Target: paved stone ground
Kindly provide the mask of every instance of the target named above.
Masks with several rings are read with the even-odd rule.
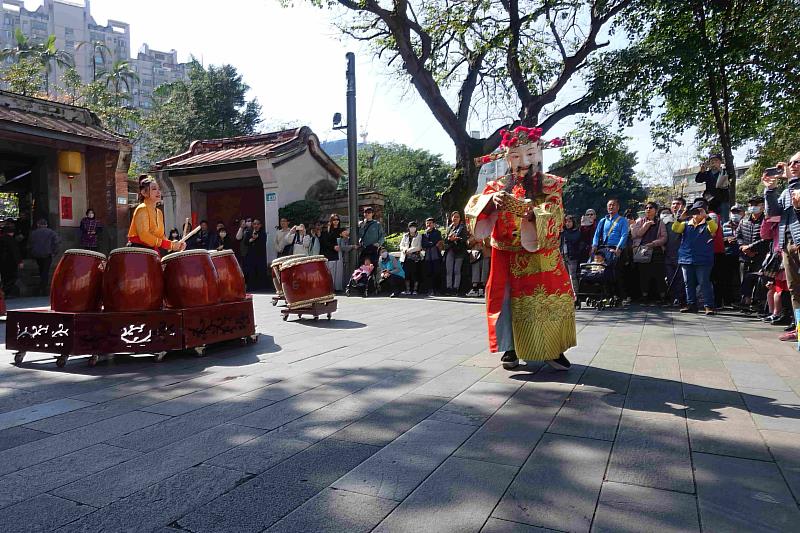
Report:
[[[123,358],[90,370],[80,358],[57,370],[52,359],[30,354],[21,369],[10,365],[11,353],[0,352],[0,531],[190,531],[194,532],[321,531],[497,532],[572,531],[800,531],[800,353],[775,339],[778,330],[740,317],[685,316],[653,308],[579,312],[579,346],[569,352],[574,369],[560,374],[539,366],[507,373],[486,353],[483,305],[474,300],[345,299],[333,322],[282,322],[265,295],[257,298],[257,321],[262,336],[259,345],[211,350],[204,359],[178,354],[157,365],[149,358]]]

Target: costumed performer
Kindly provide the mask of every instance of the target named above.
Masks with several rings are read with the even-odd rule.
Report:
[[[541,141],[541,128],[528,128],[520,126],[511,131],[502,131],[501,151],[478,159],[478,163],[487,163],[505,157],[510,172],[498,180],[488,182],[482,193],[471,198],[464,210],[474,237],[478,239],[490,237],[492,252],[489,276],[485,290],[490,352],[502,353],[501,361],[505,370],[517,367],[520,358],[529,361],[544,361],[557,370],[566,370],[571,366],[563,352],[576,344],[574,294],[569,274],[559,250],[560,234],[564,220],[562,191],[566,179],[541,172],[542,149],[564,145],[562,140]]]
[[[156,204],[161,201],[161,193],[158,185],[153,177],[146,177],[140,180],[139,189],[140,204],[134,210],[128,234],[128,242],[129,246],[148,248],[156,250],[175,251],[181,251],[186,248],[186,244],[176,240],[172,241],[165,239],[164,217],[162,212],[157,208]]]

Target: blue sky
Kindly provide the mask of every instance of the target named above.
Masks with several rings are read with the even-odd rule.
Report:
[[[300,0],[291,8],[282,9],[276,0],[229,0],[225,2],[178,0],[91,0],[91,9],[96,21],[103,25],[110,18],[131,24],[131,50],[134,55],[144,41],[157,50],[177,49],[180,60],[187,60],[191,53],[206,64],[230,63],[240,71],[251,88],[251,94],[261,102],[267,123],[297,122],[308,125],[324,140],[340,138],[343,133],[331,130],[331,118],[334,112],[345,112],[345,52],[356,52],[359,130],[368,132],[370,141],[403,143],[442,154],[447,161],[453,161],[452,143],[412,88],[406,83],[393,78],[384,63],[374,58],[359,44],[342,37],[331,22],[334,16],[331,11],[312,7]],[[645,122],[625,131],[631,138],[630,146],[640,156],[638,170],[654,173],[688,162],[694,154],[693,146],[679,147],[667,161],[654,151],[649,135],[649,125]],[[572,128],[575,120],[564,120],[551,132],[552,136],[560,135]],[[35,9],[41,2],[25,0],[27,9]],[[472,130],[483,130],[482,124],[477,120],[470,124]],[[613,117],[593,117],[599,120],[613,123]],[[557,154],[548,153],[545,162],[546,166]]]

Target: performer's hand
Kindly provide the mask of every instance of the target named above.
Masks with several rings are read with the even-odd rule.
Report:
[[[618,258],[621,255],[622,251],[622,249],[618,247],[614,249],[614,253]]]
[[[765,172],[762,176],[761,180],[763,184],[767,190],[772,190],[776,187],[777,181],[777,176],[768,176]]]
[[[501,211],[505,205],[509,196],[505,191],[500,191],[492,195],[492,200],[497,209]]]

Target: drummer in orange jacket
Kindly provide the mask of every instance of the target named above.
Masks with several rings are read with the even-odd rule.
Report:
[[[165,239],[165,231],[163,213],[155,206],[161,199],[161,192],[158,185],[153,177],[146,177],[140,181],[139,189],[140,203],[134,211],[128,234],[129,245],[157,250],[162,249],[168,251],[181,251],[186,248],[186,244],[179,241],[172,241]]]

